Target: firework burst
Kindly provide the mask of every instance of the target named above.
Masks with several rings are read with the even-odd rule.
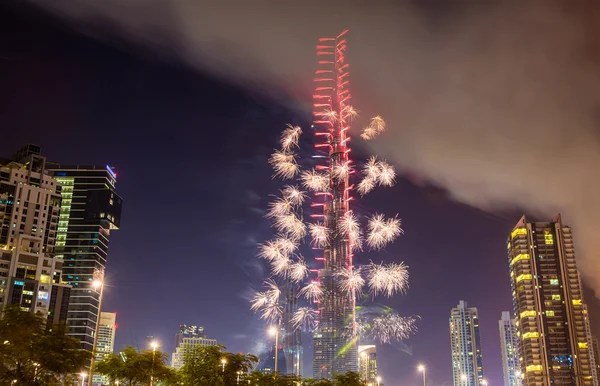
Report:
[[[351,106],[347,106],[342,110],[342,114],[345,119],[347,119],[351,120],[357,118],[359,115],[358,111],[357,111]]]
[[[277,258],[270,261],[271,265],[271,270],[272,274],[276,276],[280,276],[284,278],[288,276],[288,273],[291,268],[292,264],[291,259],[286,256],[282,256]]]
[[[386,124],[381,116],[377,116],[372,118],[369,125],[363,129],[362,134],[361,132],[361,137],[366,140],[371,140],[386,130]]]
[[[328,119],[332,122],[335,122],[337,119],[337,114],[335,111],[329,110],[324,110],[322,114],[322,116],[327,118]]]
[[[302,172],[300,179],[304,187],[314,192],[327,192],[329,189],[329,177],[316,171],[313,169],[311,170]]]
[[[267,218],[276,218],[280,216],[284,216],[289,214],[293,211],[293,206],[291,202],[284,198],[276,198],[273,202],[269,203],[269,208],[266,215]]]
[[[303,204],[307,197],[306,193],[300,190],[297,186],[293,186],[287,185],[281,192],[284,200],[290,205],[290,211],[292,206],[297,208]]]
[[[299,166],[297,163],[296,158],[294,153],[282,151],[275,151],[271,156],[269,162],[272,166],[274,170],[274,174],[273,177],[279,177],[285,179],[290,179],[294,177],[299,171]]]
[[[313,247],[318,248],[322,248],[328,245],[329,235],[329,230],[321,221],[316,223],[309,224],[309,231],[311,235],[312,239],[312,243]]]
[[[274,221],[274,225],[280,233],[286,234],[293,240],[301,240],[306,234],[306,226],[300,218],[294,213],[289,213],[275,217]]]
[[[316,328],[317,322],[318,311],[315,310],[309,307],[299,307],[293,315],[292,320],[292,325],[295,330],[300,328],[306,330],[311,330]]]
[[[316,281],[312,281],[301,289],[298,293],[299,296],[305,296],[308,301],[315,303],[319,302],[323,294],[323,290],[320,283]]]
[[[407,339],[417,331],[416,322],[418,318],[413,316],[409,317],[403,317],[393,312],[373,318],[367,327],[367,335],[372,339],[385,343],[390,343],[395,340],[399,341]]]
[[[400,220],[397,218],[393,218],[385,219],[382,214],[376,214],[369,219],[368,228],[367,243],[369,247],[376,250],[381,249],[391,242],[404,232],[403,231],[400,226]]]
[[[407,266],[402,263],[394,263],[387,265],[371,263],[367,268],[367,276],[369,291],[373,297],[377,296],[381,294],[387,297],[390,297],[397,293],[402,293],[406,291],[408,287],[408,271]]]
[[[333,168],[332,173],[331,173],[333,178],[339,181],[343,180],[348,177],[348,175],[352,172],[352,168],[350,164],[346,163],[347,164],[339,165],[335,165]]]
[[[302,134],[302,130],[299,126],[295,126],[288,124],[286,129],[282,133],[280,141],[282,146],[282,148],[285,152],[289,152],[293,147],[298,147],[298,143],[300,135]]]
[[[336,275],[339,279],[339,285],[340,289],[344,292],[351,298],[356,299],[362,297],[363,289],[365,284],[365,280],[362,275],[362,271],[360,268],[350,270],[350,269],[339,271]]]
[[[307,277],[309,273],[309,268],[306,264],[302,258],[300,258],[299,261],[292,263],[289,268],[288,273],[290,279],[295,283],[299,283],[303,281]]]
[[[344,215],[340,220],[339,225],[339,231],[343,234],[347,234],[350,240],[352,250],[357,251],[362,249],[362,232],[358,220],[352,211],[347,211]]]
[[[294,253],[298,246],[296,242],[286,238],[280,238],[268,241],[263,244],[259,244],[259,257],[263,258],[269,261],[289,256]]]
[[[357,190],[360,195],[363,196],[373,190],[376,186],[377,181],[372,178],[366,177],[362,179],[358,185]]]

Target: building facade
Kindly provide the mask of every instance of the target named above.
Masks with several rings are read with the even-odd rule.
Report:
[[[450,331],[453,377],[454,386],[480,386],[483,382],[483,372],[481,346],[479,330],[479,321],[477,308],[471,307],[467,307],[467,303],[461,300],[457,306],[451,310],[450,323]]]
[[[98,333],[95,362],[97,363],[105,358],[108,354],[112,354],[114,350],[114,346],[116,330],[116,313],[106,312],[101,312]],[[92,385],[97,386],[106,385],[110,382],[106,376],[97,375],[93,375]]]
[[[24,311],[43,314],[47,319],[49,328],[58,323],[64,322],[71,288],[63,279],[63,262],[55,257],[55,246],[61,198],[61,184],[53,180],[46,167],[46,159],[39,154],[39,147],[29,145],[19,151],[10,159],[0,160],[0,302],[2,306],[13,305],[18,306]]]
[[[176,335],[176,345],[175,350],[172,355],[171,366],[178,371],[184,364],[185,355],[191,350],[197,347],[203,347],[216,346],[217,342],[216,339],[207,338],[204,333],[204,328],[202,327],[186,325],[181,325],[179,331]]]
[[[524,215],[515,226],[508,238],[508,258],[513,294],[513,300],[520,345],[520,359],[523,384],[527,386],[556,386],[563,385],[592,386],[596,377],[593,362],[593,343],[589,328],[589,321],[583,298],[581,282],[576,264],[574,242],[571,228],[563,224],[559,215],[550,222],[529,222]]]
[[[366,382],[372,384],[376,384],[378,372],[377,367],[377,354],[375,345],[358,345],[358,354],[359,360],[358,365],[359,373],[361,374],[361,378]]]
[[[104,286],[94,286],[93,281],[97,279],[98,272],[104,272],[107,261],[110,232],[119,229],[122,203],[122,199],[116,193],[116,175],[109,166],[66,166],[50,163],[49,168],[55,179],[62,185],[60,215],[56,237],[55,257],[64,260],[63,271],[66,282],[72,286],[67,317],[68,334],[80,340],[84,349],[92,351],[99,317],[101,297]]]
[[[499,323],[500,340],[501,350],[501,355],[503,367],[504,386],[521,386],[521,374],[519,362],[519,341],[517,332],[516,321],[513,317],[512,319],[509,311],[503,311]]]
[[[282,316],[282,324],[280,330],[280,334],[282,343],[282,347],[285,357],[285,369],[280,367],[280,373],[290,374],[294,374],[299,376],[303,376],[303,357],[302,334],[302,329],[294,328],[293,321],[293,316],[298,306],[298,302],[297,285],[288,280],[282,287],[282,291],[284,296],[284,300]]]

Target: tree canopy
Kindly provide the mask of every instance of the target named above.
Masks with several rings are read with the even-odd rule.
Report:
[[[76,374],[81,373],[91,356],[89,352],[82,350],[79,340],[67,336],[65,325],[58,325],[48,329],[43,315],[24,312],[18,307],[6,307],[0,320],[0,363],[0,384],[10,384],[16,380],[18,385],[40,386],[45,385],[59,385],[66,384]]]

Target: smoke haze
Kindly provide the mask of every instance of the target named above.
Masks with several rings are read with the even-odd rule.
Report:
[[[578,264],[585,281],[600,295],[600,263],[596,255],[600,220],[599,129],[600,73],[597,53],[600,49],[600,7],[596,1],[464,2],[405,1],[401,2],[323,1],[248,1],[104,0],[98,3],[85,0],[37,0],[32,2],[71,21],[77,27],[100,38],[118,37],[182,59],[200,69],[256,89],[283,91],[306,98],[315,66],[314,47],[319,36],[332,36],[349,27],[349,52],[355,105],[365,117],[379,113],[388,121],[388,133],[368,144],[404,170],[411,170],[431,182],[448,190],[455,199],[488,211],[518,208],[545,221],[559,212],[574,229],[578,252]]]

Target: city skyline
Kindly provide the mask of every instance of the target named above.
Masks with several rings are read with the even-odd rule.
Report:
[[[34,45],[27,52],[18,50],[0,63],[4,69],[27,68],[36,81],[17,74],[14,82],[32,86],[39,82],[51,82],[57,91],[49,95],[24,88],[22,98],[31,99],[31,106],[3,113],[7,125],[16,128],[7,135],[13,151],[25,143],[38,143],[51,160],[75,163],[113,164],[119,176],[119,193],[127,199],[121,230],[111,237],[111,251],[104,309],[117,310],[122,321],[116,348],[128,343],[141,347],[144,335],[155,335],[167,349],[172,343],[172,333],[183,320],[199,320],[233,351],[250,351],[265,329],[246,309],[247,291],[260,285],[252,280],[257,268],[247,262],[255,255],[254,242],[266,238],[266,223],[261,217],[267,205],[261,198],[277,189],[262,158],[276,145],[279,130],[294,119],[306,127],[306,114],[292,100],[275,107],[260,96],[250,96],[218,79],[137,54],[127,53],[55,25],[46,17],[16,15],[37,34],[35,38],[14,22],[17,40]],[[405,260],[410,267],[411,287],[408,295],[389,304],[422,317],[417,335],[403,346],[383,346],[381,369],[386,376],[417,382],[421,375],[414,369],[421,362],[427,366],[430,382],[450,382],[447,312],[460,299],[466,299],[479,309],[486,379],[493,385],[503,382],[497,326],[498,312],[511,308],[510,284],[506,262],[506,236],[521,214],[510,211],[491,215],[452,202],[444,193],[428,186],[419,186],[419,179],[406,172],[395,188],[366,199],[364,206],[374,209],[384,202],[386,214],[399,213],[407,225],[407,233],[385,258],[387,262]],[[591,295],[586,295],[593,328],[598,334],[598,303]],[[62,134],[59,138],[49,135],[46,127],[28,116],[41,116]],[[217,278],[231,276],[233,284],[216,295]],[[82,69],[72,79],[56,67],[71,65]],[[161,291],[151,297],[144,285],[158,279]],[[162,243],[147,246],[147,240],[183,240],[195,242],[179,241],[168,247]],[[210,139],[201,137],[211,127],[220,127],[226,134],[210,133]],[[229,148],[217,151],[212,144],[227,139]],[[77,115],[49,106],[70,105]],[[93,139],[97,149],[111,149],[94,155],[89,149]],[[178,267],[163,266],[164,259],[176,259]],[[183,317],[182,308],[193,306],[191,314]],[[312,58],[311,45],[301,56]],[[95,93],[81,90],[76,82],[92,89]],[[58,54],[49,57],[45,45]],[[194,222],[187,219],[188,213],[196,213]],[[566,210],[562,213],[567,219],[575,215]],[[172,130],[172,137],[163,134],[166,127]],[[543,219],[555,213],[534,216]],[[223,243],[223,233],[231,243]],[[155,208],[166,203],[169,208]],[[179,185],[185,180],[187,189]],[[42,21],[34,26],[32,20]]]

